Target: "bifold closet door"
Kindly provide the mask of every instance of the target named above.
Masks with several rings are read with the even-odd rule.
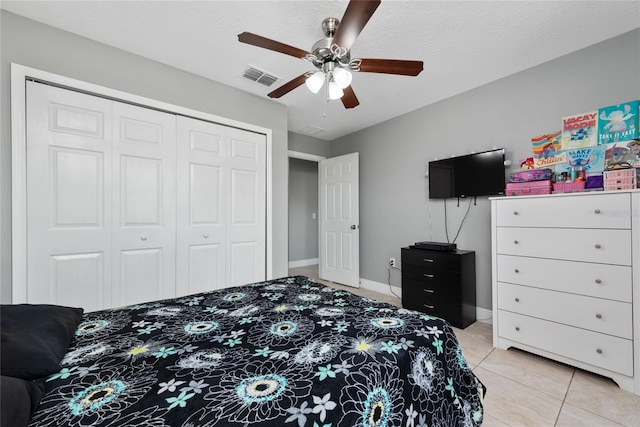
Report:
[[[111,236],[112,230],[112,180],[112,101],[29,81],[27,85],[27,174],[26,178],[27,196],[27,302],[56,304],[83,307],[88,311],[109,307],[114,303],[111,292],[112,270]]]
[[[266,279],[265,253],[266,237],[266,139],[264,135],[185,117],[177,116],[177,188],[177,294],[182,295],[207,291],[233,285],[239,285]]]
[[[81,306],[87,311],[175,296],[175,119],[173,115],[33,82],[27,82],[27,302]]]

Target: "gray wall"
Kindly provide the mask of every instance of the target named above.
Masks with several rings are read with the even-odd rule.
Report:
[[[289,246],[289,261],[305,260],[318,258],[318,192],[318,162],[289,158]],[[315,213],[315,219],[311,216]]]
[[[1,42],[0,57],[1,88],[0,142],[0,301],[9,302],[11,295],[11,141],[10,114],[10,63],[16,63],[161,101],[272,129],[273,134],[273,254],[274,276],[278,277],[287,275],[287,111],[285,106],[280,104],[132,54],[2,11],[0,15]]]
[[[606,106],[640,98],[640,29],[617,37],[369,128],[332,141],[331,156],[360,152],[360,216],[361,233],[360,256],[361,278],[384,283],[388,280],[386,267],[389,257],[400,257],[400,247],[422,240],[445,241],[443,202],[428,200],[428,182],[425,176],[428,161],[435,159],[494,148],[507,148],[507,158],[517,161],[530,155],[530,141],[532,137],[561,129],[561,118]],[[476,251],[477,306],[491,309],[490,207],[487,197],[478,199],[477,206],[472,206],[457,241],[458,247]],[[449,235],[452,240],[469,202],[464,200],[458,208],[455,201],[447,201]],[[392,284],[399,287],[401,274],[393,272]]]
[[[292,132],[288,132],[288,142],[289,150],[326,157],[329,157],[331,152],[331,142],[305,135]]]

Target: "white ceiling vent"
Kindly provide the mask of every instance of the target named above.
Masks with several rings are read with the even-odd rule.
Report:
[[[316,135],[322,132],[324,132],[325,129],[315,126],[311,125],[307,125],[298,132],[309,135]]]
[[[266,86],[270,86],[279,79],[275,76],[257,68],[249,64],[244,71],[241,77],[257,82]]]

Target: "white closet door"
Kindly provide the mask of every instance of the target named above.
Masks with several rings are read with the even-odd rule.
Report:
[[[177,150],[178,166],[177,181],[178,185],[177,248],[177,294],[182,295],[202,292],[227,286],[225,274],[226,256],[226,226],[225,195],[228,187],[226,169],[229,152],[226,127],[208,122],[179,116],[177,122],[178,146]]]
[[[265,280],[266,272],[266,136],[187,117],[178,117],[178,154],[177,283],[178,294],[183,295]]]
[[[227,251],[228,255],[227,259],[228,283],[234,286],[265,280],[266,276],[266,251],[266,139],[264,135],[229,127],[228,131],[229,149],[229,187],[227,211],[228,218],[227,229],[228,236]]]
[[[32,82],[27,82],[27,252],[27,303],[46,303],[84,307],[88,312],[111,306],[111,190],[111,101],[71,91]]]
[[[113,201],[114,205],[113,230],[113,272],[119,276],[114,278],[114,301],[119,301],[122,306],[147,301],[175,297],[175,292],[176,178],[176,119],[174,115],[118,102],[113,102]]]

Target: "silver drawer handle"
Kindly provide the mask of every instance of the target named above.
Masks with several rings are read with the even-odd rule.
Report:
[[[520,329],[517,325],[515,328],[516,331],[520,331]]]
[[[598,249],[602,248],[601,247],[601,245],[599,244],[595,244],[595,248]]]
[[[599,209],[595,209],[594,212],[596,214],[600,214],[601,212],[601,210]]]
[[[515,269],[514,271],[515,273],[519,273],[520,272],[519,269]]]
[[[434,306],[426,304],[423,304],[423,306],[429,309],[434,309]]]
[[[207,233],[203,234],[203,236],[205,239],[209,238],[209,234],[205,234]]]
[[[516,245],[520,243],[518,242],[520,241],[514,240],[514,244],[516,244]]]
[[[433,278],[434,276],[433,274],[429,274],[425,273],[422,275],[429,278]]]
[[[602,282],[602,280],[600,279],[595,279],[595,283],[597,284],[601,284]]]
[[[143,235],[141,237],[140,235],[140,239],[143,241],[146,241],[147,240],[147,236]]]
[[[516,297],[515,300],[515,302],[519,302],[520,300],[520,299]]]
[[[598,313],[594,316],[598,319],[601,319],[602,317],[603,316],[599,313]]]
[[[434,293],[436,291],[429,289],[424,289],[423,288],[424,292],[430,293]]]
[[[514,215],[518,215],[520,213],[518,211],[514,211],[513,213]]]
[[[602,354],[603,352],[604,351],[600,348],[597,348],[596,351],[598,354]]]
[[[425,258],[426,259],[422,259],[426,262],[430,262],[433,263],[434,261],[433,259],[429,259]]]

